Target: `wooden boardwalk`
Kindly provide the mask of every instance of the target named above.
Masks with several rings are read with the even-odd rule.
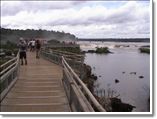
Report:
[[[1,104],[1,111],[4,112],[66,112],[70,111],[67,98],[62,83],[61,78],[62,80],[62,68],[59,66],[41,58],[40,59],[36,59],[35,57],[35,53],[32,53],[28,52],[27,56],[28,61],[28,65],[24,65],[20,67],[20,73],[19,78],[16,83],[13,87],[9,92]]]

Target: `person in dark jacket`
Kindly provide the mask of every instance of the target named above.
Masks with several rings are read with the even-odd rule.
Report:
[[[40,54],[41,44],[39,40],[36,40],[36,58],[40,58]]]

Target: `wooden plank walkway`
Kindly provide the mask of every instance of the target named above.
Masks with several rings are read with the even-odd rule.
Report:
[[[62,77],[62,68],[59,66],[41,58],[40,59],[36,59],[35,57],[35,53],[31,53],[29,52],[27,53],[28,65],[24,65],[20,67],[20,73],[19,78],[14,86],[4,99],[1,104],[1,111],[4,112],[66,112],[70,111],[67,98],[61,81]]]

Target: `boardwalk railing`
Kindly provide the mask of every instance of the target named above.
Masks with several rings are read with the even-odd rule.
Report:
[[[69,65],[73,68],[71,69],[74,69],[77,74],[79,74],[80,77],[82,77],[82,74],[79,72],[82,72],[84,56],[82,55],[77,55],[74,53],[70,53],[62,51],[54,50],[47,50],[43,49],[42,51],[41,49],[41,55],[46,59],[58,65],[61,65],[62,67],[62,57],[63,55]]]
[[[80,55],[78,54],[65,51],[55,50],[50,50],[50,53],[55,54],[62,56],[66,57],[64,58],[73,59],[77,59],[77,61],[81,61],[80,62],[84,60],[84,55]]]
[[[0,78],[1,76],[0,81],[0,96],[1,94],[0,99],[1,102],[2,100],[13,85],[15,82],[16,82],[19,71],[19,65],[20,67],[19,62],[19,54],[18,52],[16,57],[12,59],[0,66]]]
[[[79,62],[81,66],[81,62],[74,60],[70,62],[69,63],[69,59],[67,59],[63,56],[55,54],[46,52],[47,51],[42,51],[41,53],[44,57],[53,62],[62,66],[63,68],[63,77],[62,81],[68,98],[69,104],[71,108],[72,111],[79,112],[94,112],[92,111],[104,112],[106,111],[98,102],[92,94],[87,87],[82,81],[79,76],[75,73],[74,68],[77,68],[77,66],[79,67],[79,65],[77,65],[74,67],[75,66],[68,64],[72,62],[77,64]]]
[[[74,71],[69,65],[66,61],[62,55],[63,74],[63,83],[66,90],[65,90],[67,94],[69,102],[70,105],[72,110],[75,111],[83,111],[85,112],[97,110],[97,111],[104,112],[105,110],[98,102],[92,94],[87,87],[78,76]]]

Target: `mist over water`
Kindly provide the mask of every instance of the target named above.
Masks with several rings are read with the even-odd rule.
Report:
[[[98,76],[98,80],[96,81],[96,85],[95,89],[99,90],[103,89],[108,90],[109,88],[114,91],[118,94],[120,94],[120,98],[121,98],[123,102],[136,106],[136,108],[132,111],[141,112],[148,111],[148,100],[150,93],[150,55],[148,54],[138,52],[138,48],[144,45],[149,45],[149,43],[140,43],[108,42],[90,42],[84,41],[86,42],[78,42],[80,45],[82,50],[96,49],[94,48],[97,47],[109,47],[109,50],[114,53],[112,54],[104,54],[86,53],[85,62],[87,64],[91,66],[92,68],[92,72]],[[115,79],[119,79],[119,83],[115,83]],[[139,78],[139,76],[144,76],[144,78]],[[136,74],[132,74],[131,72],[136,72]],[[119,47],[115,47],[116,44]]]

